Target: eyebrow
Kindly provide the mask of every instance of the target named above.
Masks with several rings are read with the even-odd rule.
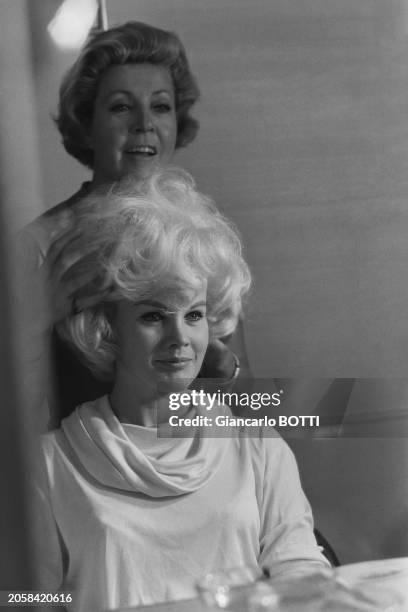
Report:
[[[134,93],[130,90],[122,89],[115,89],[108,91],[103,98],[105,100],[109,98],[110,96],[115,95],[127,95],[132,96],[133,94]],[[160,89],[152,92],[151,91],[152,95],[156,95],[165,94],[171,96],[172,96],[172,94],[171,90],[164,89]]]
[[[143,300],[139,302],[134,302],[135,307],[136,306],[151,306],[165,310],[169,310],[168,305],[167,305],[155,300]],[[206,301],[201,301],[189,306],[188,310],[189,309],[191,309],[207,305]]]

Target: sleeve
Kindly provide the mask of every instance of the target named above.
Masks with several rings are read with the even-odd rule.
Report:
[[[44,261],[44,255],[40,240],[38,240],[34,232],[29,227],[23,228],[15,237],[13,248],[13,254],[14,292],[19,314],[31,335],[35,334],[38,335],[43,332],[41,312],[44,308],[47,302],[47,298],[44,280],[41,273],[41,266]]]
[[[310,506],[302,489],[298,469],[294,455],[285,442],[279,438],[264,438],[264,470],[262,486],[260,516],[261,521],[260,544],[260,566],[268,569],[272,577],[285,573],[296,574],[311,570],[330,566],[317,544],[313,531],[313,519]]]
[[[64,577],[64,568],[67,564],[68,555],[58,528],[52,508],[50,493],[44,458],[39,451],[36,463],[34,476],[31,489],[32,495],[32,532],[33,536],[36,580],[36,586],[38,590],[57,590],[62,588]]]
[[[40,273],[40,269],[44,256],[40,243],[28,225],[16,236],[14,261],[15,265],[14,284],[14,298],[19,323],[18,354],[21,387],[27,405],[32,413],[36,415],[35,421],[38,432],[43,432],[47,430],[50,417],[46,399],[53,400],[51,370],[51,331],[46,329],[43,319],[47,314],[48,300],[44,281]]]

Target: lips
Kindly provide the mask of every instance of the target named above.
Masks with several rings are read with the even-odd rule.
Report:
[[[192,359],[190,358],[168,358],[166,359],[156,359],[157,362],[161,363],[180,364],[186,363],[192,361]]]
[[[136,146],[132,146],[125,149],[125,154],[144,156],[151,157],[156,155],[157,153],[157,147],[156,147],[152,145],[138,145]]]
[[[185,368],[193,361],[191,358],[187,358],[181,357],[183,358],[174,358],[156,359],[155,362],[157,368],[162,370],[171,371],[183,370]]]

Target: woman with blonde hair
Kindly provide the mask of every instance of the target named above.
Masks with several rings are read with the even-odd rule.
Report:
[[[314,540],[311,510],[301,488],[296,463],[290,450],[277,434],[269,436],[262,428],[252,434],[232,428],[220,437],[198,427],[181,428],[176,437],[169,436],[169,399],[172,394],[187,394],[199,372],[210,340],[233,332],[251,281],[237,232],[208,199],[196,191],[191,179],[183,173],[163,172],[133,186],[93,194],[81,203],[77,224],[66,236],[68,251],[85,253],[71,269],[71,274],[93,274],[93,279],[81,299],[90,306],[58,323],[58,331],[96,375],[113,381],[111,393],[81,405],[54,431],[43,436],[36,491],[38,525],[40,588],[72,591],[73,601],[67,608],[78,611],[105,610],[194,597],[194,584],[205,573],[242,565],[270,566],[276,574],[296,572],[326,564]],[[177,415],[191,419],[208,411],[208,406],[184,402]],[[213,413],[231,414],[226,406],[216,405]]]

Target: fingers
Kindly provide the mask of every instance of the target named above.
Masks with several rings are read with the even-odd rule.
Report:
[[[77,308],[80,311],[90,308],[94,307],[100,304],[109,297],[112,293],[112,291],[108,289],[102,293],[95,294],[77,298],[75,299]]]
[[[58,269],[63,272],[74,264],[79,259],[83,256],[81,249],[83,249],[84,241],[80,231],[70,231],[59,236],[52,242],[46,256],[45,265],[49,267],[49,269],[54,271]]]
[[[229,379],[233,374],[235,367],[235,361],[233,352],[221,341],[218,339],[214,339],[208,346],[202,369],[202,373],[209,377]]]
[[[85,254],[79,252],[75,259],[66,259],[63,266],[57,269],[58,276],[61,282],[65,283],[75,281],[75,278],[79,278],[84,275],[87,275],[89,270],[93,270],[93,276],[95,277],[100,269],[101,266],[100,261],[100,252],[95,250]]]
[[[105,279],[99,276],[95,272],[95,267],[88,267],[85,270],[77,271],[68,278],[65,276],[63,282],[60,282],[55,286],[58,293],[53,300],[53,303],[57,305],[55,312],[56,320],[60,320],[73,314],[72,304],[74,299],[77,310],[81,311],[99,304],[108,298],[112,296],[113,290],[111,285],[107,286]]]
[[[84,295],[81,294],[81,290],[70,293],[60,293],[53,301],[53,323],[55,324],[72,315],[102,303],[107,298],[109,293],[108,291],[96,293],[90,295],[87,293]],[[75,312],[74,309],[74,302],[75,304]]]
[[[75,297],[78,303],[86,302],[90,301],[94,304],[102,300],[112,293],[112,287],[104,285],[104,279],[103,279],[95,275],[95,270],[90,270],[86,272],[74,277],[70,281],[64,282],[64,291],[69,298]]]
[[[52,243],[43,266],[52,282],[57,283],[63,283],[70,282],[75,276],[80,277],[90,268],[96,269],[98,261],[99,251],[94,248],[92,250],[92,244],[86,243],[83,236],[78,232],[70,232],[66,235],[61,236]]]
[[[75,297],[76,309],[80,310],[98,304],[112,293],[111,287],[106,286],[106,281],[102,278],[100,260],[101,254],[94,244],[87,242],[82,232],[72,229],[58,235],[51,244],[41,271],[49,295],[53,313],[53,322],[55,323],[73,314],[73,301]]]

